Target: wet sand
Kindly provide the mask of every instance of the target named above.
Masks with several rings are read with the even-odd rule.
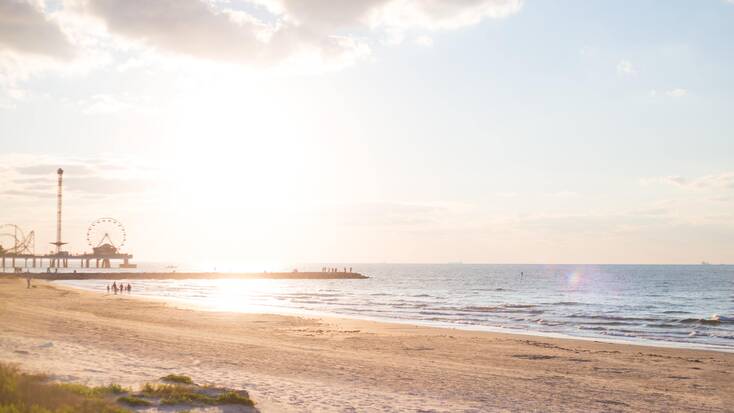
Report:
[[[682,411],[730,412],[734,410],[734,353],[664,348],[507,334],[478,332],[332,318],[312,318],[259,314],[233,314],[198,311],[128,296],[97,294],[54,285],[39,280],[34,288],[26,290],[24,279],[0,279],[0,361],[20,363],[25,370],[51,372],[56,379],[100,384],[114,382],[132,386],[171,373],[189,374],[198,382],[247,389],[265,411],[579,411],[648,411],[659,412]]]

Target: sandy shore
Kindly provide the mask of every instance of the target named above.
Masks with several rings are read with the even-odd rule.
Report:
[[[445,329],[328,318],[317,319],[271,315],[227,314],[180,309],[163,303],[73,290],[38,281],[36,288],[26,289],[24,280],[0,279],[0,361],[20,363],[26,370],[53,372],[59,380],[133,385],[174,372],[191,375],[197,382],[244,388],[250,392],[264,411],[591,411],[687,411],[734,412],[734,353],[661,348]]]

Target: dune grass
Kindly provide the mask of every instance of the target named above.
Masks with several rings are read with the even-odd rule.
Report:
[[[189,376],[176,374],[170,374],[168,375],[163,377],[159,380],[172,383],[187,384],[191,385],[194,384],[192,379]]]
[[[0,413],[130,413],[123,406],[134,408],[154,406],[179,406],[186,408],[193,406],[240,405],[252,407],[255,405],[246,392],[195,385],[189,377],[181,375],[171,375],[160,379],[176,383],[170,384],[146,383],[139,392],[114,384],[96,387],[73,383],[51,383],[46,375],[34,375],[22,373],[15,367],[0,363]]]
[[[236,404],[248,406],[253,407],[254,403],[249,397],[238,392],[232,391],[227,391],[217,396],[216,400],[218,404]]]
[[[117,402],[128,405],[128,406],[139,407],[151,406],[153,404],[149,401],[135,396],[122,396],[117,399]]]
[[[253,407],[254,403],[246,392],[238,392],[227,390],[218,394],[211,394],[195,387],[177,384],[156,384],[146,383],[141,390],[141,393],[147,397],[154,398],[159,398],[162,405],[212,405],[235,404]]]
[[[0,363],[0,413],[125,413],[130,412],[118,406],[106,397],[112,394],[113,387],[109,386],[99,387],[91,387],[75,384],[63,384],[49,383],[46,376],[20,373],[16,367],[11,366]]]

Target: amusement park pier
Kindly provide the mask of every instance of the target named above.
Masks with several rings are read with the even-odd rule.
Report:
[[[49,269],[69,268],[69,261],[79,260],[78,268],[112,268],[112,262],[116,260],[122,261],[118,268],[134,269],[137,265],[130,263],[134,255],[121,252],[127,238],[125,228],[117,219],[107,217],[98,219],[92,222],[88,228],[86,236],[91,252],[76,254],[72,254],[61,248],[68,243],[62,241],[62,227],[63,169],[59,168],[57,172],[57,180],[56,241],[51,243],[55,247],[55,251],[47,254],[35,254],[35,231],[31,231],[26,234],[20,227],[14,224],[0,224],[0,267],[4,273],[8,267],[14,272],[22,272],[31,268],[45,268]]]
[[[52,280],[69,279],[196,279],[228,278],[245,279],[363,279],[368,277],[350,270],[339,271],[335,268],[328,271],[324,268],[319,272],[300,272],[296,270],[288,272],[238,273],[201,272],[197,273],[157,272],[122,272],[103,271],[111,268],[136,269],[137,265],[130,262],[134,255],[121,251],[127,240],[126,228],[117,219],[108,217],[96,219],[88,227],[86,237],[91,252],[73,254],[63,249],[67,243],[62,240],[63,170],[57,169],[56,224],[56,241],[50,243],[56,250],[45,254],[35,254],[35,230],[26,232],[16,224],[0,224],[0,272],[5,273],[8,269],[14,273],[33,272],[35,277]],[[57,271],[70,268],[87,269],[83,272]],[[120,261],[116,268],[113,261]],[[101,271],[88,270],[92,268],[103,270]],[[37,268],[42,271],[30,271]]]

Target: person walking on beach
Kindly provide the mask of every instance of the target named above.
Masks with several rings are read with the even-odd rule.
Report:
[[[110,292],[110,286],[108,283],[106,287],[107,293],[108,295]]]
[[[132,288],[130,283],[128,283],[127,288],[127,292],[130,293],[131,293]]]
[[[26,277],[27,284],[27,288],[30,289],[31,287],[31,283],[32,277],[29,272]]]
[[[115,295],[117,294],[117,286],[116,282],[113,282],[112,287],[112,289]]]

